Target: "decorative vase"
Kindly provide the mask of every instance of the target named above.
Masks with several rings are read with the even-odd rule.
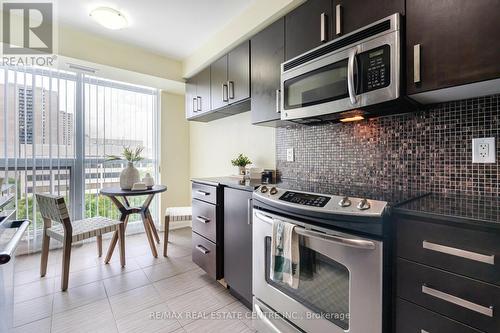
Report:
[[[245,174],[245,166],[239,166],[238,169],[238,173],[240,176],[244,176]]]
[[[148,188],[152,188],[154,185],[154,178],[149,174],[151,173],[146,173],[145,177],[142,180],[142,181],[145,185]]]
[[[139,182],[140,178],[139,175],[139,171],[135,168],[132,162],[128,162],[128,163],[127,167],[123,169],[120,175],[120,185],[121,189],[127,190],[131,190],[134,184],[135,183]]]

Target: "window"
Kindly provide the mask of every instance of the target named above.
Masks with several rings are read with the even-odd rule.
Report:
[[[27,236],[32,250],[40,247],[40,231],[43,223],[37,211],[33,193],[51,193],[64,196],[74,219],[99,215],[117,218],[118,212],[109,200],[98,195],[100,188],[119,185],[119,175],[125,165],[122,161],[106,162],[106,156],[110,154],[120,154],[124,146],[143,146],[145,159],[137,165],[142,177],[148,171],[158,180],[158,129],[158,90],[76,73],[38,68],[16,68],[0,67],[0,125],[3,132],[0,136],[0,177],[17,186],[17,196],[16,201],[18,218],[27,218],[33,221]],[[151,213],[156,214],[157,203],[153,203]],[[134,232],[134,224],[130,223],[127,231]]]

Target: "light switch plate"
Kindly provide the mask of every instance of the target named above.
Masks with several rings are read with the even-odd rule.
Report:
[[[294,160],[294,149],[292,148],[288,148],[286,152],[287,152],[287,162],[293,162]]]
[[[489,138],[476,138],[472,140],[473,163],[496,163],[496,155],[495,140],[494,136]]]

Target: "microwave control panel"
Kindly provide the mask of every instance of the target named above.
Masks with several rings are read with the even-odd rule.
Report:
[[[362,93],[371,91],[386,87],[390,84],[390,47],[387,45],[364,52],[360,54],[358,60],[360,63],[360,68],[362,73],[361,86],[361,91]]]

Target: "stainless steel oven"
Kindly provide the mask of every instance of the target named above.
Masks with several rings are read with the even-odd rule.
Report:
[[[253,207],[253,305],[256,316],[255,327],[259,332],[323,332],[382,333],[383,290],[383,241],[356,236],[317,226]],[[299,287],[294,289],[281,282],[273,281],[270,276],[272,224],[275,218],[296,225],[295,231],[299,234],[300,263],[300,274]]]
[[[288,61],[282,64],[281,71],[281,119],[286,120],[309,119],[333,119],[368,113],[365,109],[369,106],[398,99],[401,94],[401,52],[400,17],[398,13],[339,38]],[[355,112],[342,112],[356,109]]]

